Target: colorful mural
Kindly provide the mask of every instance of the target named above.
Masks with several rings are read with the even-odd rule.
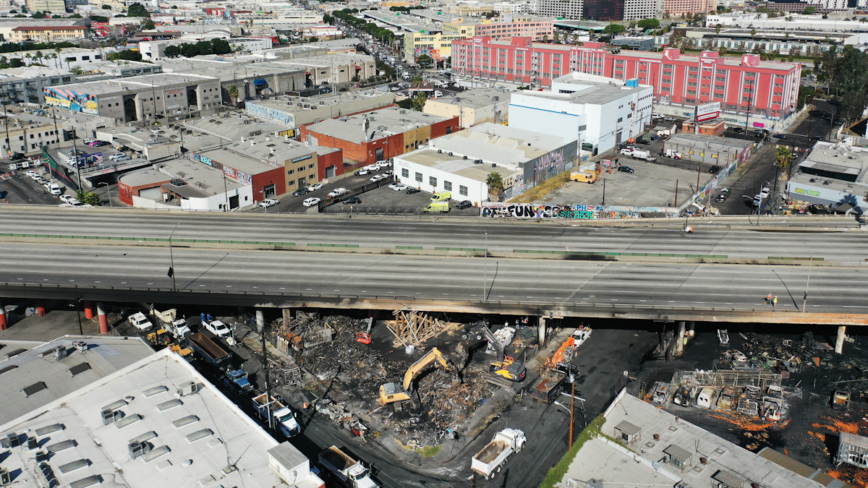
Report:
[[[291,126],[295,125],[294,115],[287,112],[247,102],[245,106],[246,111],[251,115]]]
[[[672,208],[650,207],[618,206],[577,205],[561,204],[520,204],[498,203],[484,203],[481,208],[481,216],[491,218],[547,219],[632,219],[641,218],[641,213],[674,213],[677,209]]]
[[[73,111],[91,114],[98,115],[99,111],[97,96],[80,93],[60,87],[44,87],[45,101],[47,105],[65,108]]]

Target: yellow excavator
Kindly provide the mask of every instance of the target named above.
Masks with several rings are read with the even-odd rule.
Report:
[[[460,370],[462,370],[467,366],[472,350],[484,343],[491,343],[497,354],[496,360],[489,364],[489,373],[491,377],[501,377],[513,382],[521,382],[526,376],[527,369],[521,362],[516,362],[513,358],[505,356],[504,350],[505,346],[499,342],[487,325],[485,321],[479,321],[471,325],[463,335],[462,340],[456,348],[456,354],[459,358]]]
[[[403,384],[389,383],[380,386],[379,391],[379,401],[381,405],[385,405],[395,403],[395,408],[400,408],[400,403],[412,399],[416,402],[413,380],[427,367],[435,363],[439,363],[444,370],[451,371],[456,374],[456,369],[436,347],[432,349],[408,368],[404,376]]]

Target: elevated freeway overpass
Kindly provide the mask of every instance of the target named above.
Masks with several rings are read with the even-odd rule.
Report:
[[[148,212],[52,211],[0,211],[4,224],[0,238],[0,296],[9,298],[74,299],[287,308],[308,307],[390,310],[407,306],[422,310],[552,317],[588,317],[680,321],[858,325],[868,324],[868,304],[863,297],[868,285],[866,234],[849,226],[804,220],[792,228],[780,222],[757,232],[740,222],[692,223],[699,233],[685,236],[678,231],[683,221],[660,225],[566,225],[559,223],[462,222],[311,218],[291,218],[286,216],[157,214]],[[764,302],[769,293],[780,298],[775,309]],[[175,281],[166,274],[173,260]],[[173,246],[168,248],[168,237],[174,229]]]

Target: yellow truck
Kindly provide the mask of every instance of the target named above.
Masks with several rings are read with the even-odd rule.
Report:
[[[445,213],[450,211],[450,206],[451,192],[443,192],[438,194],[433,195],[429,204],[423,211],[426,213]]]
[[[578,182],[585,182],[589,184],[594,183],[597,179],[597,173],[588,169],[583,171],[572,171],[570,175],[570,180]]]

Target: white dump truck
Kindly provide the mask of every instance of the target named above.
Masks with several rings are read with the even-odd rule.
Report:
[[[192,333],[185,319],[177,317],[177,310],[173,308],[165,311],[153,310],[154,316],[163,324],[165,329],[171,333],[175,338],[181,338]]]
[[[257,412],[261,418],[268,418],[269,410],[274,419],[275,425],[285,437],[293,437],[300,432],[300,427],[293,413],[289,407],[283,405],[279,400],[272,396],[270,402],[266,402],[266,393],[253,398],[253,405]]]
[[[503,467],[510,456],[521,451],[526,443],[526,435],[520,430],[507,428],[497,433],[491,442],[487,445],[477,454],[472,459],[471,469],[475,472],[490,480],[494,478],[496,474],[502,471]]]
[[[347,488],[379,488],[379,485],[371,479],[367,469],[360,461],[355,460],[343,452],[335,446],[331,447],[321,452],[318,457],[319,463],[323,467],[343,486]]]

